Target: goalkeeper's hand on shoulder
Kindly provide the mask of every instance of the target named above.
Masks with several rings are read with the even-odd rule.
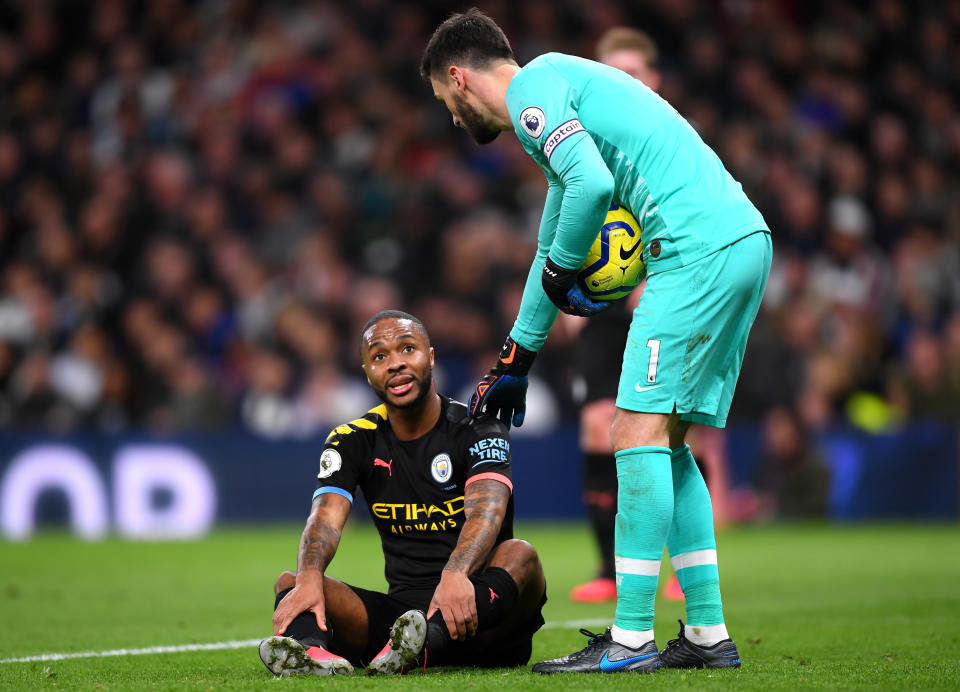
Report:
[[[525,414],[525,398],[528,385],[528,372],[537,353],[521,346],[508,336],[502,348],[497,363],[479,382],[470,398],[468,410],[471,417],[486,415],[496,416],[508,429],[512,425],[522,426]]]
[[[610,307],[612,301],[595,301],[588,297],[577,283],[577,275],[579,270],[560,267],[548,257],[545,263],[542,278],[542,284],[544,291],[553,304],[561,311],[567,314],[585,317],[589,317]]]

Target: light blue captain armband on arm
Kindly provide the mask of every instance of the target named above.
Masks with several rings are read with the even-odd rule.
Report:
[[[324,494],[331,493],[340,495],[348,500],[353,505],[353,497],[351,493],[341,488],[334,486],[322,486],[324,487],[317,488],[313,494],[312,501],[314,501],[320,496]]]

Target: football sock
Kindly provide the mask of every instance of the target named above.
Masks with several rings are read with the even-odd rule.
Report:
[[[431,665],[438,665],[446,660],[449,648],[456,643],[450,636],[449,631],[441,613],[438,609],[427,622],[427,634],[425,646],[427,653],[427,663]]]
[[[330,650],[330,636],[329,623],[327,632],[322,631],[317,623],[315,613],[306,610],[293,619],[283,635],[294,639],[307,647],[316,646]],[[274,609],[276,609],[281,601],[293,588],[280,591],[276,596]]]
[[[729,637],[725,624],[721,624],[710,626],[693,626],[687,625],[684,629],[684,637],[691,642],[699,646],[711,646]]]
[[[638,633],[652,632],[656,592],[661,560],[673,513],[673,489],[670,467],[670,450],[665,447],[644,446],[616,452],[618,484],[618,512],[616,516],[616,576],[618,597],[614,622],[614,628]],[[634,648],[632,644],[619,642]]]
[[[685,596],[687,614],[686,637],[695,643],[693,631],[699,629],[716,640],[701,642],[708,645],[726,638],[726,630],[716,630],[707,628],[724,625],[711,501],[707,487],[687,444],[671,453],[674,503],[672,520],[667,543],[672,563]]]
[[[617,508],[617,489],[616,460],[613,454],[584,453],[584,499],[590,524],[598,545],[601,559],[601,568],[598,576],[602,578],[615,579],[614,558],[615,523]]]
[[[653,630],[637,631],[625,630],[615,625],[611,629],[611,636],[614,641],[624,646],[635,649],[639,648],[648,642],[654,640],[654,634]]]
[[[510,612],[516,603],[519,595],[518,587],[511,576],[505,569],[498,567],[489,567],[473,578],[478,619],[478,631],[490,629],[500,624]]]

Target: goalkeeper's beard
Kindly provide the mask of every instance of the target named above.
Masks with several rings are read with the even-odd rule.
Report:
[[[431,390],[430,384],[432,381],[432,367],[427,369],[422,379],[412,375],[415,386],[419,388],[416,396],[413,400],[403,403],[398,403],[391,400],[386,388],[382,389],[373,386],[373,390],[377,397],[387,405],[395,409],[403,410],[407,410],[422,406]]]
[[[457,116],[463,127],[474,140],[477,144],[484,145],[493,141],[500,134],[500,130],[490,126],[484,122],[478,111],[468,104],[466,100],[456,92],[453,97],[458,111]]]

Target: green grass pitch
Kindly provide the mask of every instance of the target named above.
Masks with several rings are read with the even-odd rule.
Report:
[[[640,678],[627,674],[539,677],[524,669],[427,671],[400,678],[274,679],[262,665],[253,646],[233,649],[45,661],[0,663],[0,689],[168,690],[303,689],[321,686],[338,689],[607,689],[747,689],[792,688],[959,689],[960,681],[960,532],[955,525],[816,526],[741,528],[719,534],[721,580],[728,627],[739,645],[744,667],[738,671],[664,671]],[[270,633],[273,579],[280,570],[294,567],[299,526],[225,529],[196,542],[135,543],[116,540],[88,544],[60,534],[45,534],[23,544],[0,543],[0,660],[46,654],[213,643],[261,638]],[[576,605],[566,598],[571,587],[590,576],[596,559],[587,531],[581,524],[520,524],[516,533],[538,547],[547,572],[549,601],[545,615],[549,625],[534,640],[534,661],[579,649],[585,641],[571,621],[612,619],[612,605]],[[376,536],[368,525],[349,525],[330,574],[363,587],[382,588],[382,561]],[[683,604],[658,601],[656,632],[661,647],[676,634]]]

